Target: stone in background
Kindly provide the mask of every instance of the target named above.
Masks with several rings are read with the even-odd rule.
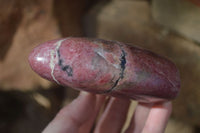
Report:
[[[174,31],[175,31],[188,38],[198,42],[199,44],[200,42],[200,6],[200,2],[196,0],[152,0],[152,13],[155,21],[160,24],[169,28]]]
[[[32,49],[39,44],[49,40],[70,36],[82,36],[82,17],[86,8],[89,4],[88,0],[73,1],[71,0],[17,0],[19,1],[13,0],[6,1],[4,0],[0,0],[0,34],[1,32],[0,41],[0,89],[7,90],[30,90],[38,88],[49,88],[52,84],[46,80],[41,78],[36,74],[32,71],[28,63],[28,56]]]
[[[5,8],[0,8],[0,13],[9,12],[14,18],[18,18],[16,20],[17,26],[14,27],[14,30],[8,30],[11,34],[7,36],[4,36],[5,40],[10,40],[6,43],[1,42],[0,46],[9,47],[5,54],[0,62],[0,88],[6,90],[16,89],[21,90],[29,90],[40,87],[47,88],[50,86],[50,82],[46,81],[35,74],[31,69],[28,64],[28,55],[33,48],[40,43],[52,39],[61,37],[56,21],[52,13],[52,0],[38,1],[40,0],[14,1],[15,0],[7,1],[1,0],[0,5]],[[9,22],[12,24],[16,23],[14,19],[9,21],[10,17],[11,16],[4,17],[4,22]],[[7,27],[12,29],[12,27],[9,27],[8,23],[3,23],[2,27]],[[10,7],[8,11],[6,7]],[[7,28],[6,31],[0,31],[6,33]]]
[[[58,23],[59,30],[61,33],[63,37],[72,36],[83,36],[83,31],[82,19],[84,15],[86,10],[90,5],[91,0],[54,0],[53,7],[54,7],[53,12],[54,10],[54,15]],[[94,0],[92,1],[96,1],[98,0]]]
[[[176,64],[180,71],[181,77],[181,91],[179,96],[173,103],[173,118],[174,118],[188,124],[193,125],[200,125],[200,83],[199,85],[200,77],[200,47],[196,43],[177,34],[173,32],[169,29],[167,27],[163,27],[156,24],[152,17],[150,3],[147,1],[112,1],[105,4],[100,4],[101,6],[97,6],[90,10],[86,16],[85,26],[87,35],[106,39],[117,40],[138,45],[155,52],[161,55],[165,56],[170,59]]]

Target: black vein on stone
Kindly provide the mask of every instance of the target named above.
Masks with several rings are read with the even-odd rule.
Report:
[[[114,90],[120,80],[124,78],[124,73],[126,66],[125,67],[126,63],[126,53],[121,47],[120,45],[120,47],[122,52],[120,59],[120,72],[119,77],[115,82],[112,87],[108,90],[107,90],[104,92],[102,93],[108,93]]]
[[[73,70],[71,66],[69,65],[65,65],[63,64],[63,60],[61,58],[60,52],[61,51],[57,50],[58,58],[58,65],[60,66],[61,70],[67,73],[67,75],[71,77],[72,75],[73,77]]]

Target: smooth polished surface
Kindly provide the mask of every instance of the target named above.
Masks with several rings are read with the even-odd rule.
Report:
[[[99,93],[118,97],[134,99],[143,102],[156,102],[174,99],[178,94],[180,87],[180,80],[179,73],[176,67],[172,62],[149,51],[140,48],[115,41],[108,41],[100,39],[76,38],[70,37],[72,38],[68,38],[50,41],[40,45],[33,50],[29,57],[29,62],[33,70],[41,76],[64,86],[69,86],[76,89],[87,91],[94,93]]]

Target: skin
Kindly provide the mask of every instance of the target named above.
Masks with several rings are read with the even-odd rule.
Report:
[[[106,98],[105,96],[92,94],[91,93],[81,92],[79,96],[73,101],[68,105],[62,108],[55,117],[44,130],[43,133],[89,133],[93,130],[94,133],[120,133],[126,118],[126,115],[129,108],[130,100],[121,99],[115,98],[110,98],[107,103],[105,107],[103,112],[97,121],[96,120],[98,115],[101,108],[104,104]],[[152,104],[138,103],[129,126],[124,133],[164,133],[172,108],[171,102],[167,102]]]

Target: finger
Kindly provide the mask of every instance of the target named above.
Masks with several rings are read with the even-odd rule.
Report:
[[[128,110],[130,102],[129,100],[113,98],[111,98],[108,104],[99,121],[96,126],[94,133],[119,133],[121,130],[123,126],[126,119],[126,117]]]
[[[92,128],[94,125],[96,119],[102,106],[104,103],[106,96],[100,95],[96,95],[96,105],[94,111],[93,115],[92,113],[90,119],[81,126],[79,130],[79,133],[90,133]]]
[[[152,106],[151,104],[139,103],[137,104],[139,105],[137,105],[131,121],[129,126],[125,133],[141,133],[141,132],[144,127],[146,121],[148,117],[150,111],[150,107]]]
[[[80,126],[90,118],[91,114],[93,114],[95,107],[96,97],[95,95],[84,92],[81,92],[77,99],[75,99],[72,103],[60,110],[60,111],[51,123],[47,126],[43,132],[44,133],[77,133]]]
[[[166,102],[166,103],[154,105],[151,109],[147,120],[146,122],[143,130],[142,133],[164,133],[164,131],[167,125],[168,120],[170,116],[172,110],[172,106],[171,102]]]

